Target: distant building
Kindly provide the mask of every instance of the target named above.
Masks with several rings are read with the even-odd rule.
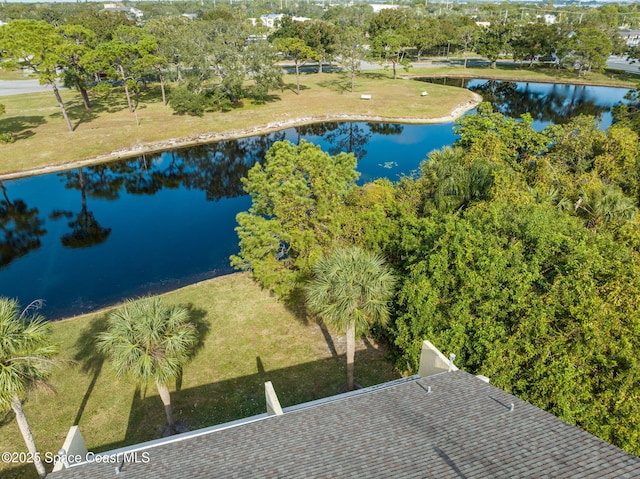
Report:
[[[265,15],[260,15],[259,19],[262,25],[268,28],[275,28],[276,22],[279,22],[284,16],[284,14],[269,14]],[[253,20],[254,25],[257,23]],[[256,19],[251,19],[254,20]]]
[[[640,30],[632,29],[619,29],[619,33],[625,42],[627,46],[632,47],[640,46]]]
[[[126,7],[120,4],[112,3],[105,3],[102,11],[117,12],[121,12],[125,14],[129,19],[134,20],[140,21],[144,15],[142,11],[136,8],[132,7]]]
[[[388,9],[396,9],[400,8],[400,6],[396,4],[391,5],[387,4],[370,4],[374,12],[374,13],[378,13],[383,10]]]
[[[268,28],[276,28],[278,24],[286,15],[284,14],[268,14],[266,15],[262,15],[258,18],[260,19],[252,18],[249,19],[253,26],[257,25],[258,19],[262,25]],[[310,20],[310,18],[304,17],[294,16],[289,17],[294,21],[298,21],[302,22]]]

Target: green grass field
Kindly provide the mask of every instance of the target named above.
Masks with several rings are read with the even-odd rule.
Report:
[[[92,111],[85,111],[78,95],[73,91],[62,91],[75,131],[68,132],[52,92],[2,97],[0,101],[6,108],[6,113],[0,117],[0,131],[13,133],[16,143],[0,145],[0,174],[25,170],[50,165],[63,165],[73,161],[88,159],[117,150],[175,138],[191,137],[203,133],[228,133],[232,137],[242,136],[242,130],[304,118],[310,123],[314,117],[361,115],[391,120],[402,118],[420,122],[449,115],[458,105],[472,100],[472,94],[466,90],[436,85],[429,86],[429,97],[421,97],[419,93],[427,88],[424,83],[408,80],[392,80],[387,72],[369,72],[359,76],[355,92],[351,94],[348,78],[340,74],[307,74],[302,76],[301,95],[295,93],[295,77],[285,77],[288,87],[281,92],[276,92],[270,102],[260,105],[247,101],[230,111],[206,113],[201,117],[175,115],[170,108],[160,104],[158,90],[153,89],[140,95],[137,116],[128,112],[123,94],[115,90],[106,98],[96,98]],[[372,100],[361,100],[362,93],[372,95]]]
[[[618,71],[608,70],[604,72],[591,72],[585,77],[578,78],[574,72],[564,69],[560,69],[537,65],[531,68],[526,65],[511,64],[507,65],[501,64],[495,70],[487,67],[464,68],[457,66],[437,66],[426,68],[413,68],[403,74],[408,77],[419,76],[440,76],[480,78],[505,80],[580,84],[632,88],[636,88],[640,79],[637,75]]]
[[[283,407],[333,395],[347,379],[343,336],[324,330],[314,321],[298,316],[257,285],[245,274],[236,274],[193,285],[164,295],[166,303],[188,305],[200,327],[202,342],[193,360],[185,369],[179,384],[171,388],[175,420],[184,421],[191,430],[265,412],[264,383],[271,380]],[[154,385],[139,390],[129,379],[115,377],[110,364],[97,354],[94,345],[95,334],[104,328],[105,312],[52,323],[54,342],[60,345],[59,365],[50,382],[56,392],[34,391],[26,402],[25,409],[41,454],[60,450],[70,426],[78,423],[90,451],[99,452],[160,437],[166,420],[163,407]],[[385,348],[370,340],[360,340],[356,356],[356,381],[365,387],[398,377],[385,357]],[[27,451],[11,411],[0,421],[0,451]],[[37,477],[33,465],[18,467],[0,463],[0,478]]]

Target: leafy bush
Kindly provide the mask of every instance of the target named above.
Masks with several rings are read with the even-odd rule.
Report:
[[[208,99],[204,92],[194,92],[184,87],[179,87],[172,90],[169,94],[168,101],[174,112],[181,115],[186,114],[197,116],[202,116],[207,107]]]

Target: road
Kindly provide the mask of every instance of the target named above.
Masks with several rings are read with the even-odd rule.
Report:
[[[632,60],[631,62],[626,60],[627,56],[610,56],[607,61],[607,67],[633,73],[640,73],[640,61],[636,61]]]
[[[23,80],[0,80],[0,96],[7,96],[28,93],[33,93],[47,91],[51,91],[51,88],[47,85],[40,85],[38,80],[28,79]]]
[[[0,97],[5,96],[27,93],[33,93],[47,91],[52,91],[48,85],[40,85],[38,80],[27,79],[25,80],[0,80]],[[627,61],[625,56],[611,56],[607,61],[607,67],[634,73],[640,73],[640,61],[632,62]],[[413,64],[413,66],[419,68],[441,66],[458,64],[462,64],[462,60],[444,61],[439,61],[427,61]],[[362,63],[362,70],[375,70],[383,68],[380,64],[366,61]],[[488,63],[474,59],[469,62],[469,66],[477,66]],[[317,70],[316,65],[305,65],[302,70],[312,72]],[[290,73],[295,72],[295,68],[290,65],[283,65],[283,69]],[[325,71],[334,71],[340,68],[333,65],[325,68]],[[399,71],[403,71],[400,66]]]

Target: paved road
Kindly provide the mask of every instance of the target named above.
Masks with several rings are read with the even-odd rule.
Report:
[[[0,80],[0,96],[5,96],[28,93],[33,93],[47,91],[51,92],[51,88],[47,85],[40,85],[38,80],[28,79],[23,80]]]
[[[635,60],[628,61],[625,56],[612,56],[608,58],[607,63],[607,67],[629,72],[636,73],[640,73],[640,61]]]
[[[0,80],[0,97],[19,94],[51,91],[50,87],[46,85],[40,85],[38,80],[29,79],[8,81],[6,80]],[[610,56],[606,63],[608,67],[635,73],[640,73],[640,61],[632,62],[627,61],[625,57]],[[432,67],[447,65],[462,65],[462,60],[443,61],[439,59],[434,61],[426,61],[412,64],[417,68]],[[375,70],[383,68],[380,64],[366,61],[362,63],[362,70]],[[469,66],[474,66],[485,65],[489,62],[473,59],[469,61]],[[317,70],[316,65],[305,65],[302,70],[312,72]],[[291,73],[295,72],[295,68],[290,65],[283,65],[283,69]],[[334,71],[340,68],[333,65],[324,68],[325,71]],[[403,72],[401,67],[399,71]]]

